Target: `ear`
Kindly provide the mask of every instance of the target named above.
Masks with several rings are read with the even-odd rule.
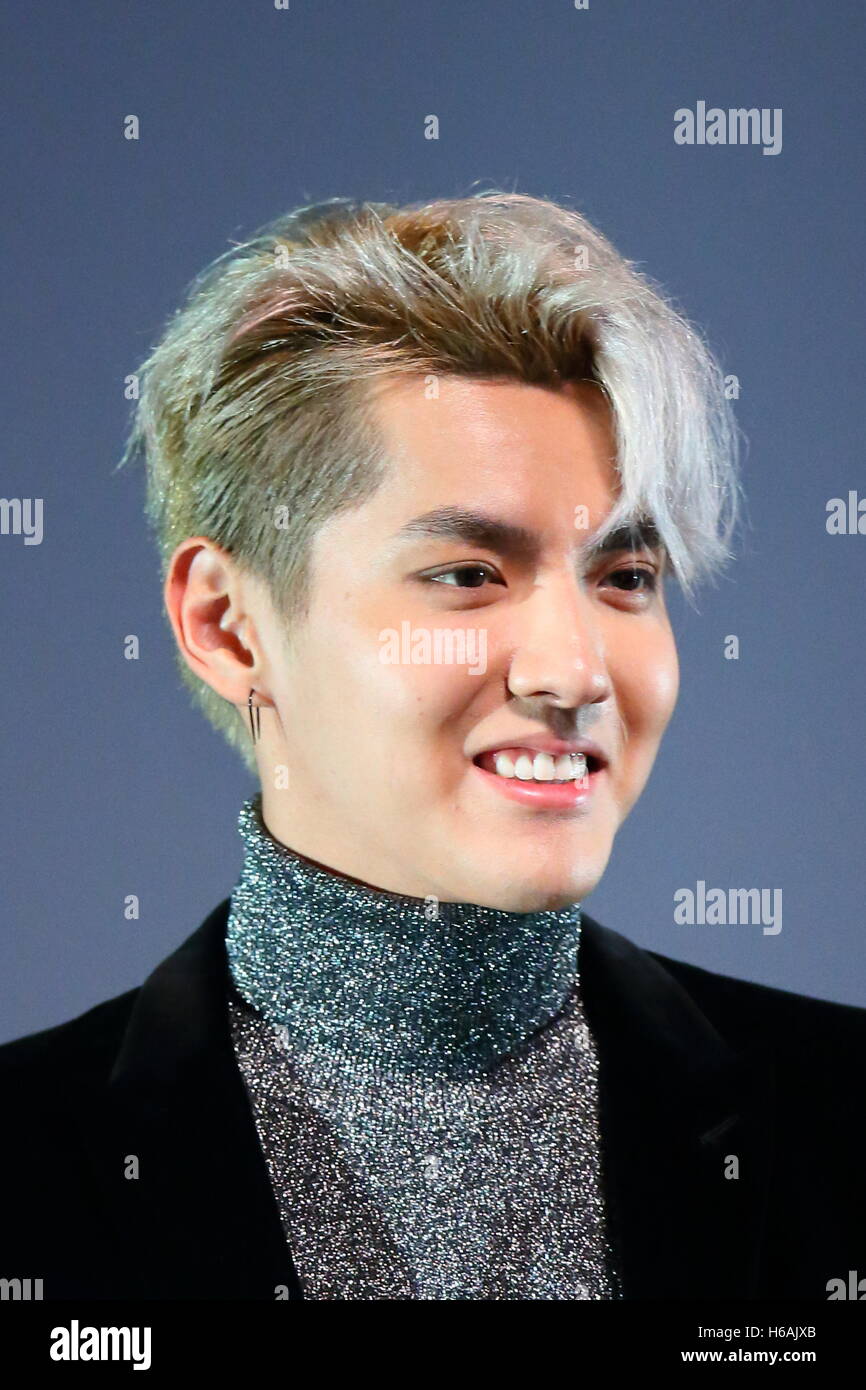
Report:
[[[184,539],[172,555],[164,586],[165,606],[179,650],[190,669],[220,696],[235,705],[244,705],[261,669],[261,654],[252,618],[248,610],[244,576],[230,556],[205,536]]]

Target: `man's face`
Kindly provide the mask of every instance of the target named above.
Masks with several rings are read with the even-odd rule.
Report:
[[[678,663],[662,587],[663,554],[642,546],[588,558],[587,544],[615,501],[614,443],[606,401],[598,388],[586,382],[555,391],[513,382],[442,378],[434,400],[419,377],[380,385],[375,408],[390,458],[389,475],[373,499],[330,520],[314,538],[310,617],[285,640],[279,615],[264,605],[254,614],[267,656],[267,688],[280,717],[261,751],[264,818],[274,834],[307,856],[390,891],[521,911],[541,910],[580,900],[596,886],[607,864],[615,834],[644,787],[678,694]],[[545,737],[567,742],[581,735],[599,745],[608,763],[589,777],[589,788],[497,777],[494,750],[543,745]],[[482,515],[494,523],[523,528],[532,544],[513,545],[491,533],[475,539],[424,534],[417,519],[443,508]],[[288,789],[274,789],[273,762],[288,765]],[[549,774],[552,765],[543,759],[530,770]]]

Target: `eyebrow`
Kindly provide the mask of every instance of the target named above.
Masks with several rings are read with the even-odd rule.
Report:
[[[459,541],[492,551],[502,556],[529,563],[538,562],[542,549],[541,536],[536,532],[518,524],[507,522],[483,513],[445,505],[412,519],[397,532],[394,538],[397,542],[407,539],[435,539]],[[646,548],[666,555],[666,550],[653,520],[644,515],[616,528],[599,541],[588,540],[584,548],[584,555],[589,562],[616,551]]]

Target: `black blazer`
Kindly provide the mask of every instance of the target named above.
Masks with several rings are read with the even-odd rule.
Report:
[[[730,978],[640,948],[584,914],[581,949],[582,990],[588,1020],[598,1045],[600,1118],[609,1220],[627,1298],[828,1298],[827,1281],[866,1276],[862,1073],[866,1011]],[[44,1298],[276,1299],[301,1297],[228,1030],[225,899],[190,938],[156,968],[143,985],[58,1026],[0,1047],[0,1105],[5,1127],[0,1154],[0,1278],[43,1279]],[[132,1155],[138,1160],[138,1178],[124,1176]],[[732,1155],[740,1176],[725,1177]]]

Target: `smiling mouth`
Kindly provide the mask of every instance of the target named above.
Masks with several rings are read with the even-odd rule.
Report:
[[[516,747],[493,750],[476,755],[472,761],[478,767],[502,780],[537,785],[587,785],[590,776],[601,769],[602,762],[593,755],[580,752],[554,755],[549,753]]]

